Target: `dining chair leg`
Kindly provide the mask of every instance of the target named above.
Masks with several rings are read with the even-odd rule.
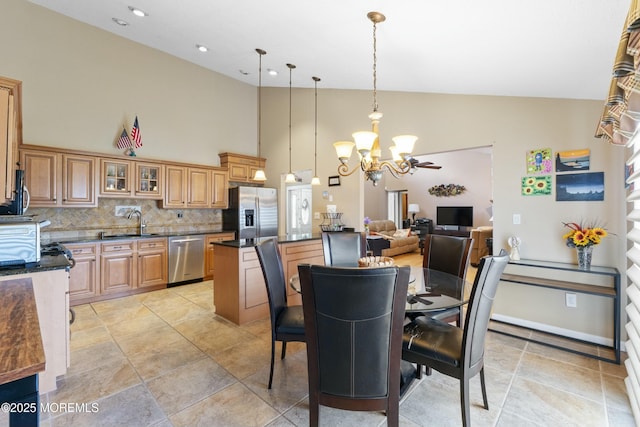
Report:
[[[399,427],[399,401],[394,401],[392,402],[388,402],[388,405],[386,413],[387,421],[387,427]]]
[[[469,383],[469,379],[463,374],[460,380],[460,389],[461,407],[463,427],[471,427],[470,418],[470,412]]]
[[[317,395],[314,398],[313,394],[309,396],[309,427],[318,427],[319,423],[319,403]]]
[[[271,359],[270,372],[268,385],[268,389],[272,389],[272,382],[274,369],[275,349],[275,340],[272,340],[271,353]]]
[[[484,366],[480,371],[480,376],[481,386],[483,398],[484,407],[487,411],[489,408],[487,396],[485,383],[484,368]]]
[[[282,341],[282,348],[281,359],[284,359],[286,354],[286,347],[287,343],[286,341]]]

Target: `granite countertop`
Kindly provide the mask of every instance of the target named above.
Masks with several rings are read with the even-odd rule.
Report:
[[[273,237],[265,237],[265,238],[230,240],[226,241],[212,242],[212,244],[216,245],[232,247],[240,249],[243,248],[249,248],[254,247],[263,241],[275,238]],[[285,235],[276,237],[278,243],[288,243],[311,240],[316,240],[321,239],[321,233],[307,233],[305,234]]]
[[[30,263],[25,265],[0,267],[0,276],[8,276],[22,274],[35,273],[71,268],[71,262],[63,255],[42,255],[39,263]]]
[[[4,336],[0,346],[0,385],[36,374],[45,370],[45,357],[40,330],[35,299],[32,282],[30,278],[4,280],[0,284],[0,300],[3,304],[3,308],[0,314],[0,328]]]
[[[80,243],[101,242],[105,242],[119,240],[144,239],[153,238],[160,238],[180,236],[205,235],[212,235],[226,233],[233,233],[233,231],[225,231],[218,230],[214,231],[187,231],[177,232],[155,233],[150,233],[141,235],[131,234],[106,234],[102,239],[100,236],[92,237],[76,238],[54,239],[42,239],[43,244],[55,242],[64,244],[67,243]]]

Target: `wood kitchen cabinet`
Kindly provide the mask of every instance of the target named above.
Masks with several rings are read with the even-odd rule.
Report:
[[[172,165],[166,165],[165,170],[166,175],[165,196],[162,202],[162,208],[186,208],[187,192],[187,172],[185,167]]]
[[[194,208],[210,208],[210,189],[211,185],[210,178],[210,169],[189,167],[187,170],[187,207]]]
[[[164,194],[164,169],[163,165],[135,161],[135,177],[134,198],[143,198],[161,200]]]
[[[165,288],[168,280],[168,251],[167,239],[163,237],[115,240],[99,243],[66,243],[65,245],[71,252],[76,263],[70,272],[70,305],[76,305]]]
[[[254,181],[253,177],[258,169],[265,169],[266,159],[239,154],[225,152],[219,154],[220,162],[222,167],[227,169],[229,174],[229,181],[248,183],[263,184],[263,181]]]
[[[221,233],[206,235],[205,238],[205,280],[210,280],[214,278],[214,269],[215,247],[214,242],[229,240],[235,240],[235,233],[231,232],[229,233]]]
[[[13,193],[15,186],[15,171],[17,167],[18,155],[18,147],[22,142],[21,86],[21,82],[16,80],[0,77],[0,145],[3,149],[0,149],[0,203],[13,200]]]
[[[288,284],[292,276],[298,275],[298,264],[305,263],[319,265],[324,265],[324,254],[321,239],[293,242],[288,242],[280,243],[279,245],[286,282]],[[291,286],[287,286],[288,300],[288,305],[295,305],[302,304],[301,294],[297,293]]]
[[[76,265],[70,270],[70,280],[69,284],[70,300],[71,305],[81,304],[89,301],[99,294],[99,274],[98,261],[99,245],[94,243],[84,243],[82,244],[65,244],[66,248],[71,252]]]
[[[138,279],[136,284],[137,288],[143,288],[158,285],[166,285],[168,281],[168,263],[167,238],[153,238],[149,239],[137,240],[137,263]]]
[[[25,171],[25,185],[28,189],[30,194],[30,206],[35,207],[97,207],[98,201],[96,191],[96,169],[97,158],[89,156],[70,154],[63,154],[55,151],[23,149],[20,152],[20,162]]]
[[[131,197],[133,185],[132,184],[133,176],[132,172],[133,166],[131,161],[117,161],[104,159],[100,159],[100,197]]]
[[[228,207],[228,171],[219,168],[211,169],[211,207],[225,209]]]
[[[101,243],[100,268],[101,282],[100,291],[102,295],[122,292],[131,290],[135,288],[136,272],[136,264],[134,254],[136,241],[132,240]]]

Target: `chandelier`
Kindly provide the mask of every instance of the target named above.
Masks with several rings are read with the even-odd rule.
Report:
[[[387,18],[380,12],[370,12],[366,15],[373,24],[373,112],[368,116],[371,121],[372,131],[361,131],[351,134],[356,143],[349,141],[338,141],[333,144],[337,155],[341,163],[338,167],[338,173],[342,176],[349,176],[359,169],[356,165],[350,172],[348,163],[355,145],[359,154],[360,162],[359,167],[365,174],[365,179],[371,181],[376,187],[386,169],[396,178],[412,171],[411,155],[417,137],[412,135],[402,135],[391,138],[395,145],[391,147],[392,161],[381,161],[381,151],[379,143],[379,123],[383,115],[378,109],[377,98],[377,57],[376,34],[377,24],[382,22]]]

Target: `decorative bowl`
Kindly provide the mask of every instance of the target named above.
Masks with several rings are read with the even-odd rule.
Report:
[[[359,267],[386,267],[394,265],[394,259],[390,257],[380,256],[369,256],[367,257],[363,257],[358,260]]]

